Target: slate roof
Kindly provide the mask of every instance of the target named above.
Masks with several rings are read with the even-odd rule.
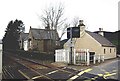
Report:
[[[24,41],[28,39],[28,37],[29,33],[21,33],[21,37]]]
[[[115,45],[114,45],[108,40],[104,37],[96,33],[91,32],[89,31],[85,31],[91,36],[103,46],[111,46],[115,47]]]
[[[30,28],[32,29],[30,29],[35,40],[36,39],[54,39],[59,40],[59,37],[57,31],[53,30],[43,29]]]

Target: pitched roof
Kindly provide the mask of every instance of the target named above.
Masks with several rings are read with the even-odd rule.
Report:
[[[30,34],[27,33],[21,33],[21,37],[24,41],[28,39],[28,35]]]
[[[63,49],[64,47],[63,48],[64,44],[70,39],[63,39],[65,40],[61,40],[60,43],[60,48]]]
[[[94,33],[89,31],[85,31],[91,36],[103,46],[116,46],[114,45],[108,40],[104,37],[96,33]]]
[[[32,33],[32,34],[35,39],[54,39],[58,40],[59,38],[57,31],[55,30],[41,29],[32,28],[30,29]]]

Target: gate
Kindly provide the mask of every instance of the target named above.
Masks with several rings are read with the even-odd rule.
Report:
[[[55,53],[55,62],[62,62],[69,63],[69,50],[61,49],[60,50],[56,50]]]
[[[79,65],[89,65],[90,63],[90,58],[89,49],[74,49],[74,64]]]

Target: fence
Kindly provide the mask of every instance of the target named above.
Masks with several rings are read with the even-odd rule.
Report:
[[[55,62],[62,62],[69,63],[69,50],[62,49],[60,50],[56,50],[55,53]]]
[[[74,49],[74,54],[73,52],[74,58],[74,64],[80,64],[89,65],[90,63],[90,58],[89,49]]]
[[[104,61],[104,55],[100,55],[99,53],[99,55],[95,55],[95,53],[91,52],[89,52],[89,49],[74,49],[72,56],[72,63],[78,65],[79,64],[90,65],[90,63],[91,63],[95,64],[97,60],[100,64],[101,61]],[[62,62],[69,63],[70,61],[70,51],[69,50],[61,49],[60,50],[56,50],[55,55],[55,62]]]

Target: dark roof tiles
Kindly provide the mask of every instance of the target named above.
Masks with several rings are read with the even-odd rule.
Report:
[[[108,40],[104,37],[96,33],[94,33],[89,31],[85,31],[91,36],[103,46],[116,46],[114,45]]]
[[[31,30],[32,34],[35,39],[54,39],[58,40],[59,39],[58,34],[56,30],[51,30],[43,29],[39,29],[31,28]]]
[[[27,33],[21,33],[21,37],[24,41],[28,39],[28,35],[30,34]]]

